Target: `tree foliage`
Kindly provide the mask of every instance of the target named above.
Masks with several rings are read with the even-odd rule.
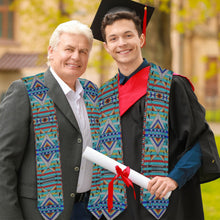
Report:
[[[176,10],[175,11],[177,12],[178,20],[177,28],[179,32],[184,32],[187,30],[192,30],[196,25],[200,25],[205,23],[210,18],[218,16],[220,12],[220,1],[218,0],[140,0],[140,2],[156,6],[159,10],[166,13],[170,13],[171,12],[171,8]]]
[[[219,16],[220,10],[220,1],[218,0],[185,0],[187,1],[183,4],[177,5],[179,4],[173,4],[173,7],[178,8],[179,23],[177,25],[177,30],[182,33],[183,33],[187,30],[192,30],[197,26],[206,23],[210,18]]]
[[[31,42],[25,42],[25,44],[30,43],[33,49],[39,48],[39,43],[40,41],[43,49],[47,48],[49,38],[50,38],[51,34],[54,30],[59,24],[72,19],[78,19],[78,17],[85,17],[87,14],[89,9],[95,9],[96,4],[89,2],[91,1],[67,0],[46,0],[48,1],[42,0],[14,0],[11,6],[12,9],[16,10],[17,14],[18,14],[21,25],[22,31],[31,36]],[[39,42],[35,45],[34,42]]]

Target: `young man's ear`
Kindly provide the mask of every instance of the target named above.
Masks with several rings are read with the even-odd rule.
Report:
[[[106,51],[109,53],[109,51],[108,46],[106,42],[103,43],[103,44]]]
[[[145,44],[145,35],[142,33],[140,37],[140,43],[141,49]]]

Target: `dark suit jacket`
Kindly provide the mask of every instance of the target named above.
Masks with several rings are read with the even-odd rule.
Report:
[[[34,134],[31,109],[28,94],[24,83],[20,80],[13,82],[10,87],[5,98],[0,105],[0,220],[39,220],[43,219],[40,214],[37,208],[37,195],[36,174]],[[48,94],[53,100],[55,105],[59,130],[59,135],[61,158],[63,188],[64,200],[64,211],[56,220],[69,220],[73,208],[77,185],[82,152],[82,136],[76,120],[69,104],[62,90],[57,82],[54,78],[49,70],[45,74],[45,84],[49,89]]]

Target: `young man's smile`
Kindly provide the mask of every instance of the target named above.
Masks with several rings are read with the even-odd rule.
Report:
[[[134,21],[123,19],[115,22],[111,25],[106,26],[105,32],[106,34],[106,42],[104,45],[107,51],[113,58],[116,62],[119,68],[123,73],[124,74],[128,74],[137,68],[143,61],[143,58],[141,52],[141,47],[144,43],[144,39],[142,35],[140,37],[133,22]],[[129,73],[124,69],[129,69]]]

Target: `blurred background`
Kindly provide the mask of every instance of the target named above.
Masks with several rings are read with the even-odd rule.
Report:
[[[170,69],[179,74],[187,76],[193,83],[195,87],[195,92],[201,102],[208,111],[208,119],[214,121],[220,121],[220,76],[219,72],[220,66],[219,58],[220,52],[220,2],[216,0],[143,0],[139,2],[156,7],[151,21],[147,29],[146,45],[143,49],[144,56],[149,62],[153,62],[165,68]],[[3,97],[5,92],[12,81],[20,78],[26,75],[31,75],[46,70],[46,56],[49,38],[56,26],[65,21],[73,19],[78,19],[82,22],[90,26],[101,0],[46,0],[0,0],[0,97]],[[117,72],[117,70],[112,59],[108,56],[103,47],[102,43],[95,40],[93,50],[90,58],[89,67],[83,77],[87,78],[100,85]]]
[[[195,87],[195,92],[200,102],[207,109],[206,116],[215,134],[218,147],[220,149],[220,0],[138,0],[144,4],[154,6],[155,10],[150,23],[147,28],[146,45],[143,49],[143,55],[149,61],[157,64],[164,68],[172,70],[176,73],[183,75],[189,78]],[[2,100],[11,82],[24,76],[35,74],[46,70],[47,50],[49,39],[57,25],[68,20],[77,19],[90,26],[94,17],[101,0],[0,0],[0,101]],[[102,44],[95,40],[87,71],[83,77],[91,80],[99,86],[104,82],[117,73],[117,69],[112,59],[105,51]],[[218,180],[212,185],[204,184],[203,191],[206,219],[220,220],[220,210],[218,206],[220,199],[220,181]],[[216,199],[213,200],[213,196],[209,197],[213,193]]]

